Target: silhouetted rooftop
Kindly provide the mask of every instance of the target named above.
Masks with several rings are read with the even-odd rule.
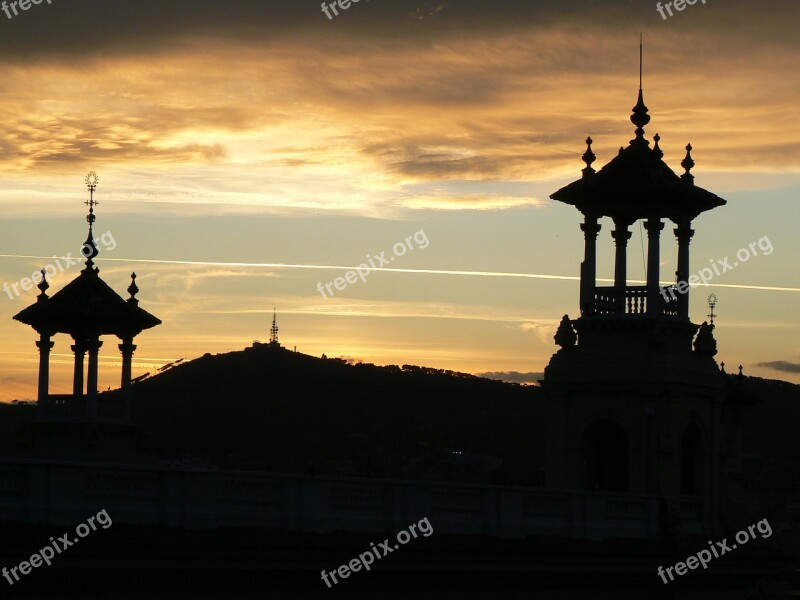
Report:
[[[71,334],[90,332],[101,335],[111,334],[118,335],[133,335],[160,324],[160,320],[137,305],[135,301],[131,302],[123,299],[104,281],[100,278],[96,268],[86,267],[80,275],[53,296],[48,298],[43,291],[35,303],[19,312],[13,318],[40,331]]]
[[[553,193],[550,198],[574,206],[584,213],[596,216],[607,216],[630,223],[638,219],[654,216],[668,218],[674,221],[691,220],[701,213],[726,204],[726,200],[702,188],[695,186],[690,171],[694,164],[691,155],[691,145],[687,145],[687,156],[681,164],[687,171],[679,177],[662,159],[663,153],[659,146],[660,136],[656,135],[654,148],[649,147],[650,142],[644,138],[643,126],[650,120],[640,89],[638,102],[630,119],[637,126],[636,137],[597,173],[590,167],[595,158],[591,148],[591,138],[587,139],[588,148],[582,159],[587,163],[582,177]]]

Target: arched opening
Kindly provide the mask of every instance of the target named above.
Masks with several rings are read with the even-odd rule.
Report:
[[[623,428],[618,424],[609,420],[600,420],[587,427],[582,436],[583,463],[584,469],[584,488],[591,490],[616,491],[628,491],[629,449],[628,438]]]
[[[698,495],[702,493],[703,471],[704,451],[702,434],[699,428],[696,424],[692,423],[686,428],[682,437],[681,448],[681,477],[680,486],[681,494],[686,495]]]

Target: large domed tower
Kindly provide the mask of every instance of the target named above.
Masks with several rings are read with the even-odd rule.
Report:
[[[722,416],[726,397],[724,378],[713,357],[717,353],[712,324],[694,324],[689,316],[690,270],[689,249],[694,232],[691,222],[701,213],[724,205],[726,201],[694,184],[692,146],[687,144],[682,175],[677,175],[664,161],[658,133],[652,147],[643,130],[650,120],[640,84],[638,98],[631,117],[636,136],[604,167],[595,172],[591,138],[587,139],[582,177],[551,195],[552,199],[574,206],[582,213],[585,251],[580,271],[580,316],[574,320],[564,316],[555,338],[561,348],[546,367],[542,385],[549,399],[547,487],[616,491],[659,495],[672,512],[677,512],[688,531],[713,530],[718,519],[722,465]],[[626,260],[631,226],[641,220],[649,238],[645,285],[628,284]],[[614,285],[597,286],[597,244],[601,217],[613,221],[611,236],[615,245]],[[667,222],[672,222],[677,243],[677,270],[674,283],[663,288],[660,282],[660,238]]]

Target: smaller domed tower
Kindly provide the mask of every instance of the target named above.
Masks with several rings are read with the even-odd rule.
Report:
[[[48,296],[47,272],[43,269],[36,302],[15,315],[14,319],[31,327],[40,335],[36,344],[40,354],[36,423],[37,445],[60,450],[62,444],[73,442],[77,447],[88,441],[92,446],[101,428],[107,430],[109,440],[117,438],[122,430],[129,426],[131,417],[130,393],[133,354],[137,347],[134,343],[134,337],[145,330],[161,324],[160,320],[139,306],[136,274],[132,273],[128,299],[123,299],[101,278],[93,260],[100,254],[92,232],[95,221],[94,207],[99,203],[93,198],[97,185],[97,175],[91,171],[85,180],[89,191],[88,236],[80,251],[86,259],[85,267],[76,278],[52,296]],[[121,386],[123,392],[112,399],[100,400],[98,394],[99,351],[103,345],[101,338],[109,335],[118,337],[122,363]],[[49,359],[54,343],[51,339],[58,334],[67,334],[72,340],[71,349],[74,355],[73,390],[71,394],[50,394],[49,389]],[[84,361],[88,353],[88,367],[84,370]],[[83,437],[74,434],[85,429]]]

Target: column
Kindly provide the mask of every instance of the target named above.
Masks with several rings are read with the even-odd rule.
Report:
[[[49,335],[40,332],[40,340],[35,343],[39,350],[39,370],[38,387],[37,410],[37,417],[43,417],[45,414],[46,406],[49,394],[49,359],[51,350],[55,344],[50,339]]]
[[[97,404],[98,372],[98,360],[99,350],[102,344],[97,335],[88,340],[86,345],[89,355],[89,361],[87,375],[87,388],[86,415],[92,419],[97,417]]]
[[[674,232],[678,241],[678,268],[676,272],[676,280],[678,287],[678,315],[683,318],[689,319],[689,286],[688,282],[690,265],[689,251],[691,238],[695,232],[691,229],[690,222],[685,222],[678,225]]]
[[[659,298],[660,284],[660,234],[664,227],[664,223],[658,218],[651,217],[645,223],[645,227],[648,233],[647,283],[646,281],[647,293],[647,313],[651,315],[662,314],[661,308],[662,304]]]
[[[70,346],[74,354],[73,396],[77,399],[84,394],[83,386],[84,360],[86,348],[84,341],[77,339],[75,344]]]
[[[124,420],[130,421],[131,406],[130,399],[130,391],[132,375],[132,360],[134,352],[137,347],[133,342],[133,338],[125,338],[118,347],[121,352],[122,358],[121,387],[123,391],[124,411]]]
[[[594,314],[594,301],[596,285],[596,242],[598,234],[601,228],[597,221],[597,217],[590,217],[587,215],[584,223],[580,225],[581,229],[584,233],[585,243],[585,257],[581,267],[580,296],[580,304],[582,314]]]
[[[626,270],[626,262],[627,244],[632,234],[628,229],[628,225],[619,223],[615,221],[615,230],[611,232],[616,245],[615,262],[615,279],[614,283],[616,300],[615,312],[619,314],[624,314],[625,310]]]

